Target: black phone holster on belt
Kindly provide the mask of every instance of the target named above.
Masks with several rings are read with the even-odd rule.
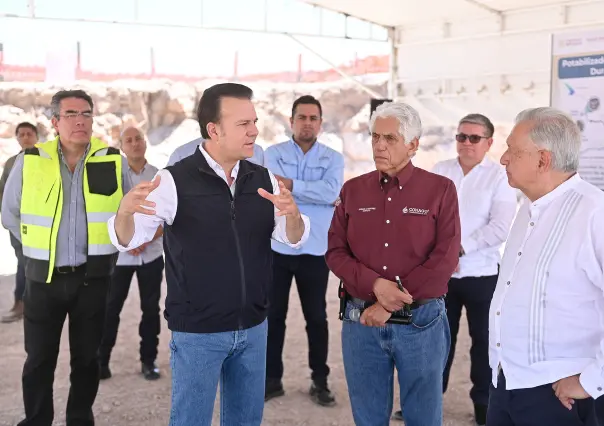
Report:
[[[391,318],[385,323],[407,325],[412,323],[412,314],[410,305],[405,305],[403,309],[393,312]],[[338,295],[340,302],[339,312],[338,316],[340,320],[344,319],[347,303],[348,301],[352,301],[353,299],[346,290],[343,285],[343,281],[340,280],[338,291]],[[365,309],[374,304],[370,302],[354,299],[363,304],[363,305],[360,309],[361,316]]]

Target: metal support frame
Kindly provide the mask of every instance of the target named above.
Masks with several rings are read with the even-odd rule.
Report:
[[[388,91],[388,98],[395,100],[399,97],[398,64],[399,59],[398,54],[399,49],[398,48],[397,32],[396,28],[392,27],[388,29],[390,47],[389,68]]]
[[[590,28],[604,26],[604,18],[596,21],[545,27],[515,30],[506,30],[502,32],[496,32],[486,33],[468,36],[464,36],[424,41],[420,41],[405,43],[402,46],[406,47],[411,46],[422,46],[438,44],[453,43],[465,41],[482,40],[482,39],[497,38],[504,36],[519,35],[539,33],[547,33],[560,31],[577,28]]]
[[[159,23],[150,23],[133,21],[80,18],[67,18],[39,16],[30,16],[4,13],[0,13],[0,19],[6,18],[11,19],[28,19],[59,22],[74,22],[104,24],[112,24],[129,26],[152,27],[199,30],[212,31],[226,31],[252,33],[259,33],[306,37],[355,40],[382,43],[386,40],[373,39],[366,37],[361,37],[341,36],[321,33],[317,34],[261,29],[234,28],[214,26],[196,25],[167,24]]]
[[[505,31],[505,13],[502,11],[491,7],[477,0],[463,0],[467,3],[485,11],[495,16],[498,20],[501,32]]]
[[[134,26],[167,28],[200,30],[244,32],[274,34],[293,36],[314,37],[337,39],[343,39],[376,42],[385,42],[388,40],[377,37],[371,29],[367,37],[350,36],[348,32],[348,19],[350,15],[340,12],[334,12],[345,17],[345,31],[344,35],[336,35],[324,33],[322,22],[322,12],[327,9],[320,6],[308,4],[309,6],[318,7],[321,11],[319,16],[320,24],[319,33],[288,32],[290,31],[270,30],[268,27],[268,12],[269,4],[268,0],[264,0],[264,13],[262,29],[242,28],[232,28],[220,26],[214,26],[204,23],[204,0],[198,0],[201,7],[200,21],[199,25],[189,25],[141,22],[139,21],[140,13],[140,0],[133,0],[133,14],[134,16],[132,20],[119,20],[87,18],[75,18],[43,16],[35,14],[35,0],[28,0],[28,14],[13,14],[0,12],[0,19],[31,19],[47,21],[111,24]],[[369,25],[379,25],[360,18],[355,18],[365,22]]]
[[[349,80],[355,84],[361,89],[367,93],[371,96],[375,98],[380,98],[383,96],[378,93],[349,74],[339,69],[337,65],[317,52],[317,51],[300,40],[296,36],[291,34],[287,34],[287,36],[323,61],[331,67],[335,71],[343,77]]]
[[[30,17],[35,17],[35,0],[28,0],[28,12]]]

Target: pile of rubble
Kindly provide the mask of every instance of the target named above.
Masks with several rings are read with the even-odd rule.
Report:
[[[149,141],[148,160],[159,167],[163,167],[172,151],[180,145],[200,136],[199,127],[195,119],[195,108],[204,89],[217,81],[204,81],[196,85],[159,80],[155,81],[117,81],[110,84],[91,82],[80,82],[76,87],[86,90],[92,97],[95,105],[94,135],[115,146],[124,127],[132,125],[141,128]],[[370,96],[357,85],[347,80],[333,82],[297,84],[261,82],[249,84],[254,91],[260,133],[257,142],[264,147],[289,139],[289,121],[293,100],[304,94],[311,94],[322,102],[324,118],[323,133],[319,139],[344,154],[346,159],[346,179],[373,169],[372,156],[368,125]],[[18,150],[14,135],[16,125],[23,120],[37,124],[41,140],[46,140],[55,136],[50,120],[50,99],[59,88],[42,83],[5,83],[0,83],[0,166]],[[454,155],[453,127],[426,128],[421,143],[422,150],[416,158],[416,164],[429,168],[434,162]],[[386,79],[374,79],[368,84],[371,89],[379,93],[386,93]]]

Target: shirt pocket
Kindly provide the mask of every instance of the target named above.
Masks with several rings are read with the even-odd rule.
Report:
[[[114,161],[108,162],[90,162],[86,164],[86,168],[89,192],[95,194],[106,196],[112,196],[118,189],[118,185],[116,173],[116,165]]]
[[[330,161],[328,157],[323,156],[318,158],[308,160],[304,172],[304,180],[309,181],[317,181],[323,179],[327,170],[329,166]]]
[[[298,179],[298,163],[295,159],[291,159],[286,157],[282,157],[278,159],[278,163],[282,171],[282,176],[291,179]],[[279,175],[278,171],[276,174]]]

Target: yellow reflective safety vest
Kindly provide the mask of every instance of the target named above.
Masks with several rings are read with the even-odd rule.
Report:
[[[37,145],[24,151],[23,179],[21,205],[21,238],[26,267],[26,276],[33,281],[50,283],[55,265],[58,229],[61,219],[63,200],[63,189],[58,148],[58,138]],[[107,227],[107,220],[116,213],[123,195],[122,184],[122,158],[118,149],[110,147],[100,139],[92,138],[85,160],[83,175],[83,191],[87,221],[88,255],[86,265],[86,274],[90,277],[108,276],[113,268],[117,259],[117,249],[111,244]]]

